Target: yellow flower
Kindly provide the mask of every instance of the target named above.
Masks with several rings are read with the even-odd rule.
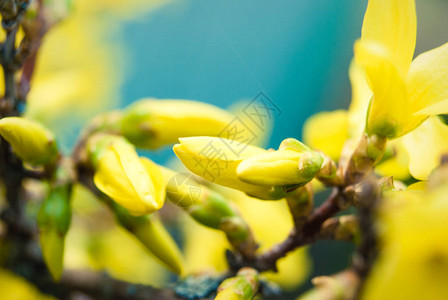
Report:
[[[318,152],[313,151],[303,144],[293,138],[284,140],[277,151],[268,152],[247,158],[240,163],[237,168],[237,176],[244,181],[253,184],[273,186],[294,185],[302,185],[312,180],[321,167],[323,162],[323,158]],[[294,143],[296,147],[292,146]]]
[[[129,210],[129,212],[135,215],[144,215],[155,211],[161,208],[164,204],[165,192],[165,186],[161,172],[157,165],[148,159],[144,158],[139,158],[135,150],[131,145],[124,141],[119,140],[112,143],[102,156],[100,157],[94,177],[94,183],[100,190],[122,206]]]
[[[375,134],[391,138],[395,138],[410,132],[422,123],[429,116],[448,112],[448,44],[424,53],[412,61],[416,39],[416,16],[414,0],[370,0],[367,9],[364,20],[361,39],[355,43],[355,57],[358,63],[365,68],[367,79],[373,95],[368,113],[366,131],[371,135]]]
[[[240,190],[250,195],[263,199],[280,199],[283,195],[282,189],[269,186],[261,186],[247,183],[242,181],[237,175],[237,170],[238,166],[243,160],[256,155],[267,153],[267,151],[261,148],[222,138],[210,137],[190,137],[188,138],[179,138],[180,144],[177,144],[172,148],[177,156],[190,171],[212,182],[231,188]]]
[[[44,165],[53,162],[58,156],[58,149],[53,134],[46,128],[37,122],[19,117],[7,117],[0,120],[0,133],[3,137],[11,146],[16,155],[25,162],[35,165]]]
[[[226,111],[212,105],[195,101],[166,99],[162,100],[152,99],[142,99],[132,104],[125,111],[121,123],[121,133],[131,142],[138,147],[149,149],[155,149],[165,145],[176,143],[179,137],[202,136],[218,136],[232,120],[234,116]]]
[[[390,194],[382,210],[381,225],[381,250],[380,255],[369,278],[365,287],[362,299],[366,300],[375,299],[445,299],[448,292],[448,288],[446,284],[448,280],[448,245],[443,237],[448,236],[448,204],[446,197],[448,186],[446,185],[431,191],[410,190],[403,192],[397,192]],[[392,201],[393,205],[388,204]]]

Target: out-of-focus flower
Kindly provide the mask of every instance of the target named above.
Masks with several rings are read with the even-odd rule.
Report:
[[[261,186],[247,183],[242,181],[237,175],[237,171],[238,165],[245,159],[268,152],[261,148],[222,138],[212,137],[191,137],[179,139],[180,144],[176,144],[173,148],[176,155],[189,170],[198,175],[212,182],[228,187],[233,188],[262,199],[280,199],[284,194],[282,187]]]
[[[0,269],[0,298],[4,300],[55,300],[56,298],[46,295],[42,294],[38,289],[24,279],[6,270]]]
[[[142,99],[131,105],[124,112],[121,123],[121,133],[133,144],[140,148],[151,149],[155,149],[165,145],[177,143],[178,138],[194,136],[216,136],[221,133],[234,117],[233,115],[224,110],[206,103],[188,100],[156,99]]]
[[[296,185],[302,185],[312,180],[321,167],[323,162],[323,157],[317,152],[312,150],[302,143],[297,140],[291,138],[283,141],[277,151],[272,151],[260,154],[244,159],[238,166],[236,171],[238,178],[246,182],[253,184],[271,186]]]
[[[217,295],[214,300],[249,300],[253,299],[259,288],[259,284],[258,273],[254,269],[246,268],[242,268],[235,277],[229,278],[222,282],[217,291]]]
[[[321,112],[310,117],[306,121],[303,128],[303,139],[304,143],[313,148],[322,151],[336,161],[340,156],[341,152],[345,142],[349,137],[349,120],[347,111],[340,110],[329,112]]]
[[[37,122],[19,117],[7,117],[0,120],[0,133],[3,137],[11,146],[16,155],[25,162],[35,165],[44,165],[53,162],[58,156],[58,150],[54,136],[47,128]]]
[[[446,184],[431,190],[408,190],[401,192],[390,192],[383,205],[379,222],[381,226],[381,252],[365,287],[362,299],[444,299],[448,292],[446,283],[448,279],[448,246],[444,238],[448,233],[448,222],[446,217],[448,213],[448,203],[445,198],[448,188]]]
[[[123,139],[117,139],[111,143],[100,157],[98,163],[94,176],[94,183],[100,190],[119,204],[127,209],[134,215],[144,215],[155,211],[159,209],[163,206],[165,197],[165,187],[162,174],[158,166],[146,158],[139,158],[133,146]]]
[[[368,82],[373,94],[367,118],[367,133],[393,138],[401,136],[413,130],[418,126],[429,116],[448,112],[448,44],[422,54],[412,62],[416,39],[416,13],[414,0],[370,0],[365,14],[361,39],[355,43],[355,57],[358,63],[365,68]]]

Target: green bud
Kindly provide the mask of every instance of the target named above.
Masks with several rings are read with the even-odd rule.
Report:
[[[5,140],[10,144],[15,154],[22,160],[33,165],[46,165],[55,161],[58,157],[58,149],[53,135],[49,130],[39,123],[34,121],[19,117],[7,117],[0,120],[0,133]]]
[[[223,196],[216,192],[209,189],[202,192],[206,194],[204,198],[202,203],[194,204],[188,208],[187,207],[187,212],[198,222],[204,225],[215,229],[219,229],[222,222],[224,218],[232,217],[236,215],[234,210],[229,203]]]
[[[157,215],[153,214],[149,216],[143,216],[137,217],[130,214],[122,207],[117,204],[112,204],[113,210],[118,223],[122,226],[139,240],[157,259],[172,271],[177,274],[182,274],[183,270],[183,258],[181,252],[172,237],[164,227]]]
[[[47,198],[42,204],[39,211],[37,220],[39,229],[42,252],[44,260],[54,280],[59,280],[62,274],[63,266],[64,245],[65,237],[70,225],[72,213],[70,203],[71,184],[66,184],[52,188]]]
[[[259,286],[259,277],[257,271],[253,269],[249,268],[242,268],[235,277],[229,278],[222,282],[217,291],[218,293],[214,300],[249,300],[253,299],[258,290]]]

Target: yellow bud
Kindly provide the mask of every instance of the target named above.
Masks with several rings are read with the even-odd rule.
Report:
[[[155,257],[172,271],[177,274],[182,274],[184,262],[183,261],[183,257],[177,245],[160,220],[156,215],[136,217],[128,214],[126,210],[115,204],[114,209],[115,215],[119,223],[139,240]]]
[[[44,165],[53,162],[58,156],[58,149],[53,134],[41,124],[21,117],[8,117],[0,120],[0,133],[3,137],[11,146],[16,155],[25,162],[35,165]]]
[[[161,208],[164,204],[165,192],[165,186],[161,171],[158,166],[148,159],[144,158],[139,158],[134,148],[126,142],[118,140],[112,143],[99,160],[97,169],[94,175],[94,182],[97,187],[116,202],[127,209],[134,215],[144,215],[155,211]]]
[[[312,180],[321,167],[323,160],[322,156],[317,152],[310,150],[305,152],[285,149],[265,153],[245,159],[238,165],[237,172],[237,176],[242,180],[251,184],[266,185],[302,185]]]
[[[143,99],[131,105],[124,113],[122,121],[122,134],[135,145],[140,148],[153,149],[166,145],[176,143],[179,137],[200,136],[217,136],[233,120],[234,116],[226,111],[211,105],[200,102],[185,100],[176,100],[168,99],[164,100],[150,99]]]
[[[237,168],[242,161],[256,155],[267,153],[266,150],[253,146],[244,144],[236,141],[222,138],[210,137],[192,137],[179,139],[180,144],[176,144],[173,148],[176,155],[189,170],[198,175],[212,182],[242,191],[250,195],[263,199],[279,199],[283,197],[284,193],[281,187],[277,187],[265,185],[263,186],[247,183],[241,180],[237,175]]]

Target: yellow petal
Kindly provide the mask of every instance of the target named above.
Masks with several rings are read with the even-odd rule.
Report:
[[[448,153],[448,126],[444,124],[438,117],[432,117],[426,121],[416,129],[403,137],[403,143],[407,150],[409,155],[409,169],[411,174],[417,179],[424,180],[429,176],[433,169],[439,166],[441,157],[444,154]]]
[[[355,44],[355,58],[360,65],[364,66],[370,88],[373,92],[373,96],[368,113],[367,124],[367,132],[370,134],[376,134],[390,138],[395,138],[403,133],[402,126],[410,115],[406,86],[402,76],[399,73],[391,60],[388,50],[380,44],[370,41],[357,41]]]
[[[342,110],[337,110],[330,112],[321,112],[312,116],[306,120],[303,129],[303,139],[304,143],[313,148],[323,152],[335,160],[339,159],[344,143],[349,137],[349,130],[348,115],[346,111]],[[365,119],[365,113],[364,115],[364,121]]]
[[[159,209],[163,206],[165,193],[162,174],[156,165],[146,159],[140,159],[132,146],[117,142],[113,144],[109,150],[100,158],[94,177],[95,184],[99,189],[110,197],[119,204],[129,210],[132,214],[141,215],[153,212]]]
[[[370,40],[381,44],[388,49],[391,56],[391,60],[400,75],[404,76],[408,70],[413,57],[415,47],[417,26],[416,17],[415,0],[369,0],[367,9],[364,18],[362,30],[362,40]]]
[[[448,111],[448,42],[442,46],[421,54],[413,61],[408,75],[407,82],[410,100],[411,110],[415,114],[411,122],[408,126],[410,131],[421,123],[426,116],[447,113]]]
[[[263,187],[246,183],[238,178],[236,170],[241,161],[250,157],[267,152],[266,150],[253,146],[240,143],[236,141],[213,137],[191,137],[189,138],[182,138],[178,140],[181,142],[173,147],[175,154],[190,171],[212,182],[228,187],[240,190],[249,194],[265,199],[268,197],[271,189],[268,187]]]
[[[442,114],[448,114],[448,98],[447,100],[443,100],[434,104],[430,105],[429,106],[414,113],[415,116],[423,115],[426,116],[432,116]]]
[[[404,137],[388,142],[388,147],[392,148],[393,153],[394,151],[394,156],[380,163],[375,169],[377,173],[384,177],[393,176],[394,179],[399,180],[405,180],[410,177],[409,170],[409,157],[406,149],[403,144],[402,138]]]
[[[352,96],[348,114],[349,131],[350,137],[359,138],[365,130],[367,114],[369,103],[372,97],[372,93],[367,83],[366,79],[366,75],[364,69],[356,63],[357,62],[353,59],[350,65],[349,70],[349,77],[351,85]]]

